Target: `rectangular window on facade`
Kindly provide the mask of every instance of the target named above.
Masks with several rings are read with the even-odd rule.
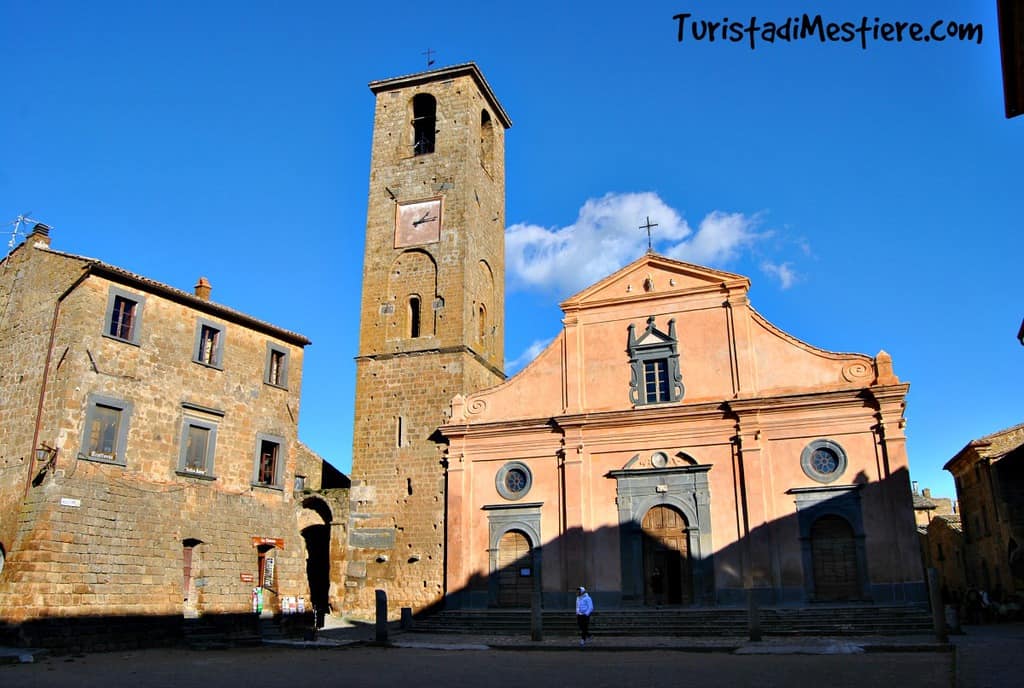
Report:
[[[655,359],[643,361],[644,370],[646,403],[670,401],[670,393],[668,377],[668,359]]]
[[[213,477],[213,462],[215,451],[217,424],[212,422],[195,418],[186,417],[183,424],[179,463],[179,472],[184,474],[209,477]]]
[[[270,343],[268,343],[265,369],[265,377],[264,381],[268,384],[283,388],[287,388],[288,378],[288,369],[289,357],[288,350]]]
[[[125,464],[125,450],[127,437],[128,423],[131,407],[127,402],[97,395],[90,395],[87,410],[80,457],[88,459],[121,464]]]
[[[104,332],[105,336],[138,345],[142,310],[145,297],[111,286],[105,315]]]
[[[195,340],[194,360],[199,363],[216,368],[222,368],[222,363],[224,336],[224,327],[213,322],[200,319],[198,323]]]
[[[283,466],[284,460],[283,447],[284,443],[282,438],[261,434],[257,436],[255,463],[254,484],[269,487],[281,488],[283,484]]]

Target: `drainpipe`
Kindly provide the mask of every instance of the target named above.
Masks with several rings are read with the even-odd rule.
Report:
[[[92,263],[86,265],[82,273],[58,298],[55,305],[52,319],[49,338],[36,413],[32,445],[30,453],[30,462],[23,495],[23,499],[27,498],[33,479],[36,466],[36,449],[38,445],[42,419],[43,407],[47,389],[47,385],[52,356],[56,330],[62,303],[91,273]]]

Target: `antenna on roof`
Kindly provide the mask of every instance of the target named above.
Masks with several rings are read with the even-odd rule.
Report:
[[[9,251],[13,249],[16,244],[18,235],[24,233],[22,225],[34,224],[38,223],[38,221],[30,217],[31,211],[18,215],[13,221],[9,223],[13,228],[8,245]]]
[[[433,65],[435,61],[432,56],[437,51],[435,51],[428,47],[427,50],[420,54],[426,56],[426,64],[428,68]]]

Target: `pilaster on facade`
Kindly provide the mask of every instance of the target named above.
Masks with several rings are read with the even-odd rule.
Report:
[[[756,364],[751,328],[750,307],[746,287],[729,291],[723,305],[726,309],[731,373],[734,397],[740,397],[755,393],[758,387]]]

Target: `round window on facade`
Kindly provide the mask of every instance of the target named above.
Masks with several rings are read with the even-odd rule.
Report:
[[[511,462],[504,465],[498,472],[496,476],[496,488],[501,496],[509,500],[517,500],[525,496],[529,491],[532,485],[532,475],[528,467],[520,462]]]
[[[835,481],[845,472],[847,465],[847,460],[845,452],[839,444],[830,440],[820,439],[812,442],[805,447],[801,456],[801,466],[807,476],[821,483],[829,483]]]
[[[656,468],[664,468],[668,465],[669,461],[667,454],[659,451],[654,453],[651,458],[652,466]]]

